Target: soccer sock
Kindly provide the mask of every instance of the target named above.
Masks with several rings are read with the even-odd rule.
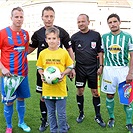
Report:
[[[100,116],[100,97],[93,97],[93,104],[95,111],[96,116]]]
[[[22,124],[24,121],[25,108],[25,104],[24,100],[22,101],[17,100],[16,107],[16,108],[18,112],[19,124]]]
[[[40,109],[42,117],[46,122],[47,120],[47,110],[45,102],[40,100]]]
[[[128,105],[124,105],[124,109],[126,114],[126,124],[132,124],[132,118],[133,108],[132,104]]]
[[[83,95],[81,96],[76,95],[78,107],[81,114],[82,112],[84,115],[83,107],[84,109],[84,96]]]
[[[109,115],[109,117],[114,119],[115,118],[114,115],[114,99],[115,98],[111,99],[106,98],[106,105]]]
[[[13,104],[9,106],[8,107],[5,103],[4,105],[4,114],[6,121],[6,123],[8,128],[12,128],[12,122],[13,108]]]

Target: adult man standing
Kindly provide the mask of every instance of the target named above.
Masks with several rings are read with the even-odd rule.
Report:
[[[121,25],[120,17],[116,14],[112,14],[108,16],[107,21],[109,27],[111,31],[111,32],[108,33],[103,35],[102,38],[102,45],[104,49],[105,56],[103,73],[102,86],[101,88],[103,92],[107,94],[106,101],[106,106],[109,114],[109,118],[108,125],[110,128],[114,127],[115,120],[114,111],[114,96],[116,92],[116,88],[118,87],[121,82],[126,81],[126,83],[130,83],[133,79],[133,42],[132,38],[130,34],[120,30],[120,23]],[[126,125],[127,129],[133,133],[132,123],[132,119],[133,105],[131,104],[129,105],[124,105],[124,109],[126,114]],[[128,57],[128,52],[130,55],[130,60]],[[128,66],[129,64],[129,68]]]
[[[72,46],[75,53],[75,58],[76,64],[75,68],[76,76],[76,82],[75,82],[77,89],[77,93],[76,97],[79,110],[79,114],[80,113],[76,120],[79,123],[83,121],[85,116],[84,113],[84,94],[83,96],[85,85],[86,85],[86,81],[88,81],[88,87],[92,89],[91,90],[93,97],[93,103],[95,111],[96,117],[95,115],[95,120],[101,127],[105,127],[106,126],[103,120],[102,119],[100,112],[100,98],[98,94],[97,85],[97,75],[99,75],[102,73],[103,65],[103,53],[101,47],[101,38],[99,33],[88,28],[89,23],[90,23],[88,15],[84,14],[80,14],[77,19],[78,28],[81,30],[79,31],[73,35],[72,34],[71,40]],[[100,65],[98,70],[97,68],[97,56],[99,56],[99,61]]]
[[[1,30],[0,33],[0,48],[1,52],[0,61],[0,69],[2,70],[2,74],[5,75],[2,78],[2,101],[4,104],[4,114],[6,121],[7,126],[6,129],[6,133],[12,133],[12,124],[13,106],[13,102],[17,97],[16,108],[18,112],[19,121],[18,123],[18,127],[22,128],[25,132],[30,132],[31,128],[26,125],[24,121],[25,109],[25,104],[24,99],[30,97],[30,91],[28,81],[28,67],[27,60],[29,41],[29,36],[28,32],[22,29],[21,28],[23,23],[24,17],[24,13],[22,8],[18,7],[12,9],[11,15],[12,25]],[[8,100],[7,97],[8,94],[7,94],[4,88],[4,78],[5,77],[10,78],[12,78],[13,75],[23,76],[24,78],[13,94]],[[10,85],[13,84],[10,80]],[[13,89],[14,88],[11,86],[9,86],[13,88],[10,89]]]
[[[60,36],[60,47],[63,47],[64,44],[64,46],[68,52],[71,58],[74,60],[74,56],[73,51],[71,47],[70,39],[69,35],[63,28],[53,25],[53,24],[55,17],[55,12],[53,8],[49,6],[48,6],[44,8],[42,12],[42,18],[44,25],[45,26],[41,28],[34,33],[31,39],[32,43],[30,45],[29,49],[29,53],[30,53],[36,49],[37,48],[38,48],[37,55],[37,59],[38,57],[40,52],[44,49],[48,47],[48,44],[46,43],[45,36],[45,32],[47,28],[54,26],[59,29],[60,33],[59,38]],[[46,129],[48,125],[47,120],[47,110],[44,100],[42,98],[42,81],[40,76],[38,72],[37,73],[37,79],[36,92],[40,93],[41,94],[40,103],[40,109],[42,117],[41,119],[42,123],[39,128],[39,129],[42,133]],[[72,70],[73,72],[73,74],[72,79],[73,77],[75,73],[75,72],[76,71]]]

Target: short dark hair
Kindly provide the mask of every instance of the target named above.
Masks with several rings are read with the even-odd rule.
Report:
[[[81,13],[83,14],[79,14],[79,16],[85,15],[88,21],[89,21],[89,16],[87,14]]]
[[[42,17],[45,10],[48,11],[49,11],[49,10],[54,12],[55,13],[54,9],[50,6],[46,6],[42,11]]]
[[[51,27],[47,29],[46,30],[45,34],[46,36],[51,33],[57,34],[57,37],[59,37],[59,29],[53,26],[54,27]]]
[[[108,16],[107,21],[107,23],[109,19],[113,17],[117,18],[117,19],[120,23],[120,18],[117,14],[113,13],[112,14]]]
[[[16,9],[18,11],[22,11],[23,13],[23,9],[20,7],[17,7],[13,8],[11,12],[11,16],[13,16],[13,13]]]

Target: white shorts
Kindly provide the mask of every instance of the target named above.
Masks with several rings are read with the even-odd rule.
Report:
[[[117,86],[118,88],[119,83],[120,83],[126,80],[126,77],[128,73],[129,69],[129,67],[127,66],[104,66],[102,79],[101,83],[102,81],[101,86],[101,91],[105,93],[112,94],[114,94],[116,91]]]

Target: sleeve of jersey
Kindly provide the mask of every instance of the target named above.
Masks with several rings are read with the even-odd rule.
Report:
[[[74,62],[73,61],[69,55],[67,51],[66,53],[66,61],[67,59],[66,63],[66,67],[70,68],[71,67],[72,67],[71,70],[73,67]]]
[[[26,30],[27,39],[26,48],[26,52],[28,53],[29,41],[29,34]]]
[[[29,46],[33,48],[37,48],[38,47],[38,43],[37,34],[36,32],[32,35],[31,40],[31,42]]]
[[[73,51],[74,53],[75,51],[75,43],[73,39],[73,35],[71,38],[71,44]]]
[[[62,34],[63,36],[62,43],[66,49],[70,48],[71,47],[71,43],[69,34],[63,29],[62,30]]]
[[[133,52],[133,38],[131,37],[130,37],[128,45],[129,47],[129,51],[132,52]]]
[[[99,33],[98,37],[99,35],[97,45],[98,45],[97,50],[98,53],[103,52],[102,43],[102,41],[100,40],[102,40],[100,35]]]
[[[39,57],[36,64],[37,68],[43,68],[42,58],[42,54],[40,52]]]

